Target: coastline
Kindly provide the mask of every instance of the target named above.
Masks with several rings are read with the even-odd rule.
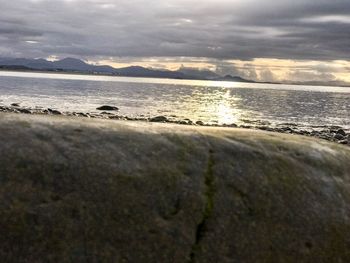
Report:
[[[244,124],[240,125],[234,123],[221,125],[217,124],[205,123],[201,121],[195,121],[188,119],[183,119],[181,120],[164,116],[138,117],[132,117],[119,115],[117,111],[103,111],[87,113],[81,112],[62,112],[54,109],[34,108],[21,107],[19,104],[14,104],[10,106],[0,106],[0,112],[21,114],[44,115],[51,115],[72,116],[84,118],[88,118],[112,120],[122,120],[131,121],[148,122],[169,123],[183,125],[213,127],[241,128],[246,129],[261,130],[271,132],[295,135],[301,135],[309,137],[313,137],[348,146],[350,147],[350,130],[344,128],[340,126],[330,126],[326,125],[322,126],[312,126],[306,129],[295,123],[286,123],[274,126],[267,122],[261,121],[252,121],[246,120]]]

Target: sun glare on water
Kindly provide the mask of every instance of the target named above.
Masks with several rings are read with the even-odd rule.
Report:
[[[221,98],[216,108],[216,113],[219,125],[220,124],[229,124],[236,123],[241,115],[243,115],[241,111],[234,107],[232,107],[233,101],[235,101],[235,98],[232,98],[231,93],[230,95],[230,90],[227,90],[226,92]]]
[[[226,88],[228,89],[218,90],[214,93],[209,93],[209,96],[201,94],[194,94],[194,101],[198,101],[202,102],[198,104],[192,109],[193,118],[202,117],[207,120],[210,116],[216,121],[213,123],[221,124],[230,124],[237,123],[241,117],[247,114],[241,110],[237,104],[240,100],[231,93],[231,89]]]

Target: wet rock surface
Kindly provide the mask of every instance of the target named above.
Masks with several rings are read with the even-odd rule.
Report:
[[[74,117],[13,114],[0,113],[0,254],[1,262],[227,262],[350,262],[350,148],[313,138],[253,130],[187,126],[141,122],[91,120]]]
[[[180,119],[176,116],[157,116],[153,117],[141,116],[136,117],[124,116],[115,112],[120,110],[113,106],[103,106],[98,108],[99,112],[61,112],[54,109],[30,108],[20,107],[20,103],[13,103],[17,106],[0,106],[0,112],[5,112],[47,115],[57,115],[72,116],[103,119],[120,120],[141,121],[150,122],[169,123],[187,125],[218,127],[243,128],[246,129],[255,129],[273,132],[301,135],[318,138],[350,146],[350,131],[338,126],[331,126],[327,125],[321,126],[311,126],[307,128],[301,127],[295,123],[283,123],[274,126],[269,121],[251,120],[242,120],[243,124],[239,125],[234,123],[219,125],[214,122],[206,123],[202,121],[193,121],[187,118]]]

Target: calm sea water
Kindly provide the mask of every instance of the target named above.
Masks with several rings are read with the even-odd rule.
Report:
[[[48,107],[63,111],[88,112],[96,112],[96,107],[107,104],[120,107],[120,114],[135,117],[141,116],[148,117],[162,115],[181,120],[187,118],[196,121],[200,120],[207,123],[229,124],[233,123],[240,124],[255,121],[266,121],[274,125],[285,123],[295,123],[299,125],[308,127],[312,126],[335,125],[350,129],[350,88],[282,85],[223,82],[184,80],[154,79],[117,77],[75,75],[57,74],[8,72],[2,71],[0,75],[0,105],[9,105],[14,102],[26,107]]]

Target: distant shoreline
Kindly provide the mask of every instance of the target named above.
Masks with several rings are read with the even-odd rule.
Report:
[[[250,80],[244,81],[236,81],[223,78],[219,79],[182,78],[173,78],[161,76],[137,76],[123,75],[100,73],[94,72],[72,71],[45,70],[27,69],[18,69],[2,68],[0,65],[0,72],[8,72],[31,73],[55,74],[60,75],[72,75],[95,76],[118,77],[136,78],[139,79],[159,79],[178,80],[182,80],[205,81],[223,82],[240,83],[245,83],[250,84],[248,83],[261,84],[281,85],[302,86],[307,86],[318,87],[316,86],[325,87],[331,87],[350,88],[350,84],[346,84],[342,85],[325,83],[311,84],[308,82],[292,82],[288,83],[280,82],[270,82],[248,81]]]

